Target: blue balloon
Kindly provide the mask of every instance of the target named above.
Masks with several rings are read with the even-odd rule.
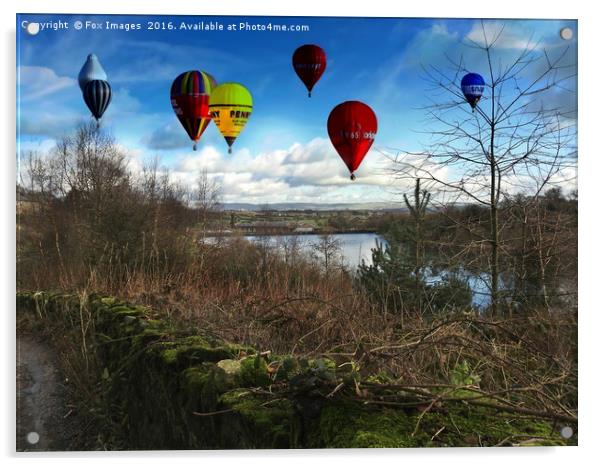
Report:
[[[476,73],[468,73],[462,78],[461,83],[461,88],[464,95],[467,101],[471,106],[474,110],[484,91],[485,86],[485,82],[482,76]]]

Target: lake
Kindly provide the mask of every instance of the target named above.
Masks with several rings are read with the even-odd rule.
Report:
[[[347,234],[334,234],[330,236],[339,242],[343,265],[351,269],[356,269],[362,261],[371,266],[372,262],[371,249],[376,246],[376,241],[385,241],[380,235],[373,233],[349,233]],[[300,249],[304,252],[311,253],[312,245],[320,241],[320,234],[303,234],[301,235],[278,235],[246,236],[245,239],[254,243],[266,244],[277,249],[282,249],[284,244],[289,243],[293,240],[297,241]],[[490,294],[487,286],[488,278],[487,274],[475,275],[466,272],[465,275],[468,283],[473,292],[473,305],[482,308],[487,306],[490,302]],[[445,272],[432,275],[427,273],[426,281],[431,284],[442,280]],[[212,241],[216,238],[206,238],[206,241]]]
[[[357,268],[363,259],[368,264],[372,263],[371,249],[376,246],[375,240],[383,241],[379,234],[371,233],[349,233],[347,234],[334,234],[330,236],[335,240],[338,241],[340,245],[343,264],[347,267],[353,269]],[[301,250],[308,253],[312,250],[312,245],[320,241],[320,235],[314,234],[305,234],[301,235],[285,235],[263,236],[246,236],[245,238],[254,243],[265,242],[270,246],[279,247],[284,243],[290,242],[294,238],[298,243]]]

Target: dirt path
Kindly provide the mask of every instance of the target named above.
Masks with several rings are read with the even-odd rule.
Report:
[[[46,344],[28,335],[17,335],[17,433],[17,451],[71,450],[74,437],[75,421],[69,418],[70,410],[66,402],[66,390],[57,367],[52,349]]]

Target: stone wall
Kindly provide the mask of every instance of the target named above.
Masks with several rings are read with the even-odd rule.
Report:
[[[31,326],[43,326],[46,331],[73,332],[73,344],[82,347],[77,353],[90,360],[89,366],[100,386],[102,414],[115,429],[114,434],[127,449],[206,449],[364,447],[489,446],[513,439],[533,439],[535,444],[564,444],[557,433],[545,422],[500,413],[495,410],[453,403],[448,407],[425,410],[424,405],[386,406],[362,396],[360,376],[355,364],[336,362],[330,359],[301,359],[258,352],[255,348],[225,342],[208,333],[193,332],[170,322],[160,311],[126,303],[110,297],[39,292],[17,293],[17,309],[19,320]]]

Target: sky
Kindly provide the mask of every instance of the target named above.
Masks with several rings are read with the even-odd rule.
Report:
[[[77,83],[77,76],[89,53],[97,54],[113,90],[113,99],[103,118],[102,128],[112,133],[127,155],[134,172],[157,157],[173,179],[191,188],[202,170],[221,185],[222,202],[278,203],[287,202],[343,203],[399,201],[399,195],[411,188],[411,182],[392,177],[390,157],[401,151],[419,151],[425,142],[425,105],[438,96],[426,83],[424,69],[430,66],[447,67],[447,57],[462,61],[468,70],[485,74],[483,57],[470,43],[482,43],[483,31],[494,36],[503,26],[503,33],[495,47],[501,64],[513,59],[529,42],[543,58],[544,51],[552,56],[569,45],[566,61],[576,63],[577,22],[566,20],[508,20],[355,18],[150,16],[100,15],[17,15],[17,157],[30,151],[51,152],[57,139],[71,133],[78,124],[91,119]],[[226,143],[213,123],[205,130],[196,152],[173,112],[169,97],[170,85],[177,75],[192,68],[209,72],[218,82],[233,81],[242,83],[253,94],[253,113],[229,155]],[[329,140],[325,123],[333,107],[346,100],[359,100],[371,106],[378,118],[378,133],[353,182]],[[292,51],[306,43],[318,44],[327,52],[327,68],[310,97],[291,66]],[[564,83],[565,93],[547,96],[563,108],[576,109],[576,78]],[[223,30],[186,30],[201,23],[223,26]],[[40,23],[40,32],[32,36],[25,31],[26,22]],[[570,41],[563,40],[558,31],[569,26],[575,33]],[[240,30],[241,23],[266,28],[262,30]],[[274,31],[275,25],[302,29],[297,31]],[[107,30],[107,21],[116,29]],[[82,29],[74,27],[81,20]],[[237,30],[227,30],[232,23]]]

